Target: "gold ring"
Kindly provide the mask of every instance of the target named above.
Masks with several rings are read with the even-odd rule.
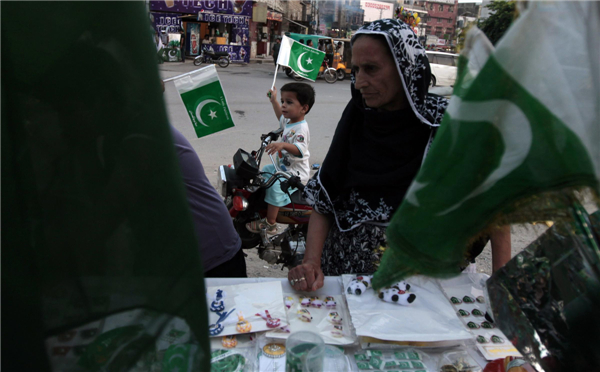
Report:
[[[300,277],[302,278],[297,279],[297,283],[298,282],[306,280],[305,277]]]

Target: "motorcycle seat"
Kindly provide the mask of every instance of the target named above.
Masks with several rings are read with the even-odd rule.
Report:
[[[292,203],[297,204],[308,205],[308,202],[302,196],[302,192],[301,192],[298,190],[295,191],[295,192],[291,194],[290,198]]]
[[[223,56],[227,56],[230,54],[227,52],[223,52],[220,51],[216,52],[208,52],[209,55],[213,55],[218,57]]]

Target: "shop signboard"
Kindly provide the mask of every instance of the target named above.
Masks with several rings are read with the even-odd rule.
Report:
[[[364,10],[364,22],[371,22],[380,19],[393,18],[393,4],[372,0],[361,0],[360,3],[361,8]]]
[[[198,55],[199,53],[199,47],[201,42],[200,33],[200,25],[195,23],[188,23],[188,30],[189,34],[187,39],[190,41],[190,45],[188,50],[189,50],[191,55]]]
[[[267,19],[277,21],[282,22],[283,18],[283,16],[281,13],[270,11],[268,11],[267,14]]]
[[[158,13],[150,12],[150,21],[152,22],[154,29],[160,33],[164,30],[166,34],[171,33],[178,33],[181,26],[180,14],[174,13]]]
[[[187,14],[210,13],[225,15],[243,16],[248,17],[252,16],[252,0],[220,0],[216,1],[210,0],[153,0],[149,2],[149,7],[150,11],[170,12]],[[227,23],[234,23],[232,22],[224,22]]]
[[[250,17],[246,16],[240,16],[236,15],[213,13],[199,12],[197,17],[198,21],[210,22],[223,23],[234,24],[249,25],[249,21]]]
[[[249,35],[249,26],[245,25],[233,25],[232,28],[233,42],[234,42],[239,45],[248,45]]]

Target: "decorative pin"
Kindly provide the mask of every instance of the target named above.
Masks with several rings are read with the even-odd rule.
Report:
[[[252,327],[251,323],[244,319],[242,312],[240,311],[238,314],[238,321],[236,325],[236,328],[238,332],[243,333],[247,333],[251,331]]]
[[[471,314],[467,311],[462,309],[460,309],[459,308],[458,313],[461,317],[466,317],[470,315]]]
[[[223,312],[216,312],[217,315],[219,315],[219,319],[217,320],[215,324],[209,325],[209,333],[211,336],[215,336],[221,333],[224,329],[224,327],[222,323],[235,309],[234,307],[229,313]]]
[[[311,306],[317,308],[321,308],[323,306],[324,302],[317,297],[311,297]]]
[[[332,328],[331,333],[332,337],[337,337],[335,338],[343,337],[343,327],[340,325],[334,325],[333,330]]]
[[[504,341],[503,339],[498,336],[494,335],[491,337],[491,341],[494,343],[503,343]]]
[[[450,300],[452,304],[461,304],[462,302],[463,301],[456,297],[451,297]]]
[[[484,336],[480,335],[476,338],[476,339],[478,343],[484,344],[489,342]]]
[[[478,309],[473,309],[472,311],[472,315],[477,316],[484,316],[484,314]]]
[[[485,303],[485,298],[482,296],[478,296],[476,299],[477,302],[481,303]]]
[[[363,276],[358,276],[349,283],[346,290],[348,294],[360,295],[366,291],[371,285],[372,276],[362,275]]]
[[[301,309],[297,311],[298,316],[300,320],[306,322],[310,322],[312,321],[312,317],[310,313],[307,309]]]
[[[395,288],[403,292],[409,291],[411,286],[407,283],[404,281],[400,281],[402,282],[395,283],[395,284],[391,286],[391,288]]]
[[[266,309],[264,313],[258,313],[255,315],[259,316],[265,320],[266,320],[266,324],[268,328],[276,328],[280,326],[281,322],[282,321],[278,318],[272,318],[268,311]]]
[[[329,312],[328,316],[328,320],[333,324],[337,324],[337,325],[341,324],[343,319],[342,318],[339,314],[338,312]]]
[[[308,297],[304,296],[300,296],[300,302],[301,306],[305,306],[306,307],[310,306],[311,302],[311,299]]]
[[[407,306],[413,303],[416,299],[416,295],[411,293],[406,293],[395,288],[388,288],[382,289],[379,293],[379,298],[386,302]]]
[[[490,323],[486,321],[485,321],[481,323],[481,327],[484,328],[489,329],[493,329],[494,327],[495,326]]]
[[[479,329],[480,327],[479,325],[473,322],[468,322],[467,325],[470,329]]]
[[[474,303],[475,301],[472,297],[468,296],[464,296],[463,299],[464,303]]]
[[[328,295],[325,299],[325,306],[328,308],[335,308],[336,306],[336,302],[334,298],[335,297],[329,296]]]
[[[294,304],[294,300],[293,297],[287,296],[285,297],[284,298],[284,302],[285,306],[289,309]]]
[[[224,336],[222,339],[222,343],[223,347],[228,348],[233,348],[238,345],[236,344],[238,343],[235,335],[227,335],[229,336]]]
[[[225,308],[223,298],[225,297],[225,293],[223,290],[219,289],[216,291],[215,300],[211,303],[210,307],[210,311],[217,312],[223,311]]]

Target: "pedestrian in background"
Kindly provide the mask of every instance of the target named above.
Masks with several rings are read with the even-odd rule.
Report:
[[[185,51],[186,47],[185,40],[185,33],[183,29],[184,28],[180,28],[181,37],[180,38],[180,50],[182,62],[185,62]]]
[[[272,50],[273,52],[274,64],[277,65],[277,60],[280,48],[281,39],[279,38],[277,38],[275,43],[273,46]]]

